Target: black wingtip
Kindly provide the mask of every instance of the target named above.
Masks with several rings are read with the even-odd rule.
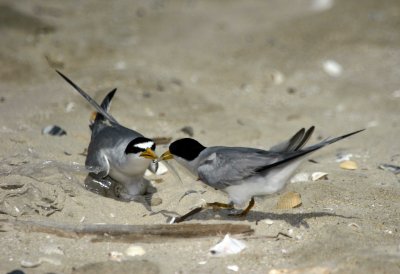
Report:
[[[336,138],[334,138],[328,141],[328,142],[333,141],[332,143],[337,141],[351,136],[361,132],[367,129],[362,129],[360,130],[359,130],[343,135]]]
[[[117,88],[114,88],[113,90],[108,93],[108,95],[110,98],[111,100],[113,98],[117,90]]]
[[[62,73],[56,69],[55,71],[66,81],[76,89],[79,91],[80,89],[74,82]]]

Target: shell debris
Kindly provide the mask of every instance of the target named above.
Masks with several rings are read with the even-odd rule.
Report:
[[[23,259],[20,261],[20,265],[25,268],[33,268],[38,266],[42,264],[42,261],[40,259],[34,260],[27,259]]]
[[[116,251],[111,251],[108,255],[110,260],[112,261],[121,262],[124,258],[124,257],[123,253]]]
[[[67,132],[63,129],[60,127],[56,125],[51,125],[44,127],[42,130],[42,134],[47,135],[58,136],[62,136],[67,134]]]
[[[247,247],[245,243],[241,241],[231,237],[230,234],[226,234],[223,240],[214,246],[210,249],[209,254],[213,256],[223,256],[235,254],[240,253],[241,251]]]
[[[356,162],[349,160],[341,162],[340,167],[340,168],[348,170],[356,170],[358,167]]]
[[[323,180],[327,180],[328,178],[328,173],[322,172],[315,172],[311,174],[311,177],[312,181]]]
[[[326,73],[330,76],[333,77],[337,77],[341,75],[343,70],[342,66],[340,64],[333,60],[327,60],[323,62],[323,68]]]
[[[145,254],[146,252],[143,247],[136,245],[131,245],[125,250],[125,254],[128,256],[141,256]]]
[[[227,268],[228,269],[232,271],[237,272],[239,271],[239,266],[235,265],[228,265]]]
[[[296,192],[288,192],[284,194],[279,198],[279,199],[276,206],[277,209],[290,209],[292,208],[299,207],[302,203],[300,194]]]

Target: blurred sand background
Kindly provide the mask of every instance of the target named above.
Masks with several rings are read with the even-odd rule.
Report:
[[[120,123],[151,137],[186,137],[182,127],[192,127],[194,137],[205,145],[228,145],[267,148],[287,138],[303,127],[317,126],[311,142],[363,128],[365,132],[328,147],[309,157],[318,163],[304,162],[300,172],[327,171],[329,180],[294,183],[287,188],[302,194],[302,207],[288,210],[275,209],[277,196],[255,202],[256,206],[246,219],[230,218],[226,213],[209,210],[195,216],[188,222],[215,223],[228,222],[250,224],[255,231],[254,236],[244,239],[248,247],[241,254],[218,258],[208,257],[208,250],[224,236],[186,240],[168,240],[161,243],[138,243],[147,253],[131,262],[130,270],[146,259],[145,273],[233,273],[227,265],[237,265],[240,273],[267,273],[274,269],[293,269],[305,273],[400,273],[400,176],[377,168],[381,162],[400,166],[400,2],[396,0],[376,1],[372,0],[214,1],[93,1],[20,1],[2,0],[0,6],[0,157],[0,219],[47,220],[71,224],[88,223],[129,224],[164,224],[168,220],[161,214],[152,214],[140,203],[118,201],[92,193],[83,188],[85,173],[76,171],[73,163],[84,164],[85,157],[81,155],[88,144],[90,136],[88,121],[92,108],[55,73],[54,68],[62,71],[96,99],[100,101],[108,90],[119,88],[110,111]],[[89,263],[99,263],[97,271],[106,273],[111,251],[124,252],[131,243],[91,243],[89,238],[72,239],[37,233],[8,230],[0,232],[0,273],[22,268],[26,273],[68,273]],[[204,186],[178,168],[184,184],[169,173],[159,177],[157,196],[163,200],[153,211],[168,210],[183,214],[200,200],[226,202],[226,196]],[[338,153],[350,153],[358,166],[357,170],[342,170],[336,161]],[[67,135],[60,137],[42,135],[41,129],[54,123],[67,131]],[[51,258],[34,268],[23,268],[20,261],[34,261],[41,257]],[[179,197],[188,189],[206,190],[203,194],[189,195],[178,203]],[[282,237],[274,241],[264,236],[288,233],[292,238]],[[156,152],[161,154],[167,146],[159,146]],[[332,69],[324,67],[330,59]]]

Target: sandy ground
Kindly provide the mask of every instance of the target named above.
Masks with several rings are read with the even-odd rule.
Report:
[[[22,1],[2,0],[0,6],[0,110],[1,162],[0,219],[47,221],[69,224],[166,224],[167,218],[161,214],[152,214],[140,203],[119,201],[89,192],[83,186],[85,175],[74,163],[83,165],[85,158],[82,154],[91,136],[87,125],[92,108],[54,72],[55,68],[64,72],[99,101],[110,88],[119,88],[111,112],[121,123],[150,137],[187,137],[180,129],[185,126],[192,126],[195,138],[207,145],[230,145],[266,148],[285,139],[302,127],[317,126],[311,142],[367,127],[365,132],[317,152],[310,157],[318,163],[306,161],[298,172],[327,171],[329,180],[292,183],[287,189],[301,193],[303,202],[299,208],[284,210],[276,209],[277,196],[257,201],[254,209],[245,220],[232,218],[225,213],[209,210],[195,216],[189,223],[241,223],[251,225],[255,232],[250,236],[234,236],[245,241],[247,247],[241,254],[218,258],[210,257],[207,251],[224,236],[197,239],[167,240],[157,243],[137,243],[147,252],[141,257],[125,257],[124,263],[113,262],[108,254],[112,251],[123,252],[133,243],[91,242],[89,237],[68,238],[42,233],[6,230],[0,232],[0,273],[20,269],[27,273],[69,273],[89,263],[99,263],[86,269],[106,273],[158,273],[235,273],[226,266],[237,265],[240,273],[267,273],[274,269],[289,269],[301,273],[400,273],[400,183],[398,175],[377,168],[380,163],[400,164],[399,120],[400,102],[400,4],[397,0],[377,1],[316,1],[306,0],[284,1],[43,1]],[[163,200],[153,211],[167,210],[182,214],[201,200],[226,202],[226,196],[202,185],[178,167],[183,183],[169,173],[159,177],[156,195]],[[359,167],[355,170],[342,170],[336,161],[338,153],[352,154]],[[42,127],[56,123],[67,131],[67,135],[60,137],[41,135]],[[205,190],[204,194],[191,194],[178,203],[179,197],[189,189]],[[273,240],[267,237],[279,232],[292,236]],[[46,258],[35,268],[22,268],[40,258]],[[325,71],[323,64],[330,60],[334,61],[332,70]],[[162,153],[167,146],[158,146],[157,152]]]

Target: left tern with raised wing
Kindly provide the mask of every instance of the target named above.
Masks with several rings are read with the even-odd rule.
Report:
[[[90,126],[92,132],[87,154],[85,165],[94,179],[101,181],[109,177],[116,182],[122,185],[123,189],[118,194],[122,199],[131,200],[140,195],[146,194],[150,183],[143,177],[145,172],[149,167],[154,170],[154,166],[151,166],[155,161],[158,158],[154,151],[156,146],[154,141],[133,130],[120,125],[108,112],[113,97],[117,89],[115,89],[108,93],[100,106],[85,92],[81,88],[60,72],[56,70],[57,73],[63,78],[91,104],[97,111],[96,117]]]

